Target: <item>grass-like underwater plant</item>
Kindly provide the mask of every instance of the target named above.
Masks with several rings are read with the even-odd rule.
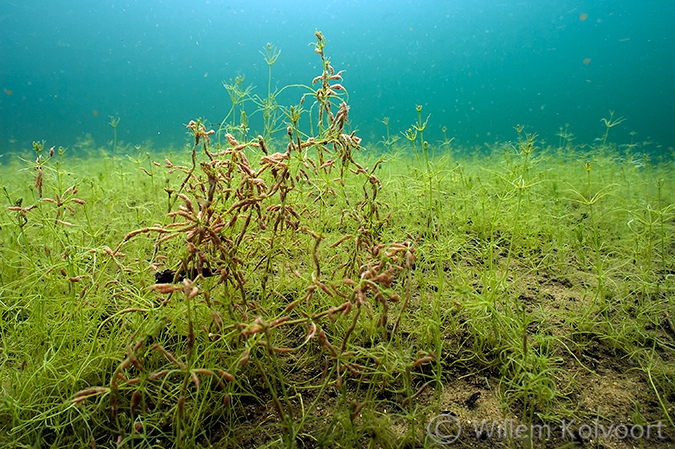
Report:
[[[36,142],[29,154],[1,166],[3,211],[0,215],[0,445],[9,447],[435,447],[444,430],[429,424],[442,412],[466,426],[456,443],[471,447],[558,447],[582,444],[621,448],[636,442],[609,437],[590,441],[578,427],[546,440],[532,432],[487,436],[480,422],[512,422],[531,430],[546,423],[559,431],[562,422],[616,424],[665,425],[663,437],[639,442],[646,448],[672,445],[675,339],[673,281],[673,161],[636,165],[636,158],[618,157],[604,135],[603,148],[575,146],[570,131],[562,128],[560,146],[552,149],[518,125],[516,143],[495,144],[478,155],[453,144],[451,160],[447,136],[438,147],[423,138],[428,122],[419,106],[415,125],[397,142],[388,129],[382,152],[365,146],[350,128],[346,89],[325,53],[327,40],[317,31],[314,48],[322,67],[312,83],[286,86],[273,92],[269,80],[264,104],[240,79],[230,83],[233,109],[215,130],[202,118],[186,123],[190,140],[183,153],[152,154],[114,159],[90,139],[82,143],[89,155]],[[265,118],[260,135],[253,134],[243,118],[249,100]],[[283,89],[300,91],[298,105],[271,108]],[[272,47],[265,53],[270,71],[280,52]]]

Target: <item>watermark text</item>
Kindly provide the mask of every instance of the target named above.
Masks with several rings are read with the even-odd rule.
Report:
[[[440,445],[449,445],[460,439],[462,435],[469,436],[473,435],[478,440],[519,440],[542,441],[554,439],[559,439],[565,441],[598,440],[662,440],[666,438],[663,432],[664,426],[662,422],[651,424],[602,423],[597,420],[589,422],[581,422],[574,420],[563,420],[555,425],[545,424],[522,424],[513,419],[497,420],[483,420],[479,422],[461,422],[459,417],[451,413],[446,413],[433,417],[429,422],[426,429],[428,437],[434,442]]]

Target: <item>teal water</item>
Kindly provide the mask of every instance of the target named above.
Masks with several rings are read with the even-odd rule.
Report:
[[[611,130],[609,139],[620,144],[649,142],[646,151],[675,145],[675,29],[675,3],[670,1],[476,0],[441,1],[369,0],[262,0],[242,1],[208,0],[70,1],[0,0],[0,153],[27,150],[31,141],[44,139],[51,145],[73,146],[90,133],[99,145],[108,145],[113,136],[109,116],[119,117],[119,140],[133,145],[151,142],[158,148],[170,145],[181,147],[187,140],[184,124],[198,116],[219,123],[231,107],[223,82],[242,74],[260,96],[267,95],[267,66],[260,53],[268,42],[283,51],[273,69],[273,86],[308,82],[320,72],[319,60],[311,46],[315,30],[322,30],[328,41],[326,52],[337,70],[345,69],[343,84],[349,92],[351,126],[368,142],[378,142],[386,132],[381,120],[390,116],[392,133],[400,134],[416,120],[415,105],[423,105],[423,115],[432,114],[426,136],[431,143],[442,138],[442,127],[463,146],[515,139],[514,125],[523,124],[546,141],[557,144],[559,128],[568,124],[578,143],[591,143],[605,132],[601,119],[611,110],[628,119]],[[299,89],[279,98],[283,104],[297,104],[302,93]],[[261,132],[260,114],[251,116],[252,133]]]

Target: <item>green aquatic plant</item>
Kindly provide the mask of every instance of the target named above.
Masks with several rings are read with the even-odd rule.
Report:
[[[140,151],[139,152],[136,157],[130,156],[132,155],[127,155],[128,160],[135,164],[139,170],[146,174],[151,180],[151,185],[154,190],[155,184],[155,165],[151,163],[151,156],[149,152],[141,153],[140,150],[141,149],[140,145],[135,148]],[[144,163],[147,163],[147,168],[143,167]]]
[[[445,149],[446,153],[450,153],[451,151],[451,145],[455,138],[456,137],[448,138],[447,133],[447,126],[443,125],[441,129],[443,136],[443,140],[441,143],[441,148]]]
[[[585,194],[572,187],[569,190],[576,195],[571,200],[588,208],[588,214],[590,233],[590,245],[593,250],[594,258],[594,268],[597,285],[594,304],[600,303],[604,309],[605,292],[606,274],[604,268],[604,259],[602,251],[604,245],[600,235],[600,227],[598,215],[598,208],[600,200],[610,195],[611,190],[617,186],[614,184],[607,185],[593,193],[592,180],[591,174],[594,164],[593,160],[583,161],[583,167],[586,174],[586,183]],[[579,243],[583,244],[586,240],[580,227],[578,236]],[[592,309],[588,308],[589,314]]]
[[[501,368],[502,372],[502,380],[501,391],[507,403],[513,404],[518,403],[522,411],[522,421],[528,430],[523,441],[523,447],[533,447],[537,436],[529,433],[533,428],[538,416],[545,416],[551,413],[555,399],[561,393],[557,382],[560,375],[560,370],[563,360],[554,353],[554,338],[547,336],[541,332],[533,334],[529,331],[534,323],[535,318],[529,314],[521,304],[521,309],[517,315],[513,317],[513,322],[508,324],[506,334],[511,333],[508,347],[503,356],[505,360]],[[543,327],[548,325],[545,318],[541,316],[541,322],[536,324]]]
[[[434,185],[439,179],[439,174],[437,170],[433,168],[431,162],[433,155],[428,142],[424,138],[424,132],[428,124],[430,116],[429,114],[424,121],[422,118],[423,105],[416,105],[417,117],[417,122],[401,134],[410,142],[411,148],[418,164],[418,173],[422,176],[426,199],[427,229],[432,233],[435,226],[436,215],[435,208]]]
[[[261,100],[257,99],[261,106],[264,124],[263,129],[263,139],[269,141],[272,133],[277,130],[277,112],[279,108],[276,98],[278,96],[272,92],[272,68],[277,61],[282,51],[275,47],[268,42],[265,47],[265,53],[261,52],[268,68],[267,97]]]
[[[120,117],[115,118],[114,116],[109,116],[110,120],[110,125],[113,129],[113,141],[112,158],[114,162],[116,156],[117,150],[117,131],[118,125],[120,121]]]
[[[386,134],[382,141],[378,142],[383,144],[385,148],[388,152],[393,152],[393,147],[395,143],[399,140],[399,136],[394,135],[393,137],[391,134],[389,125],[390,123],[390,118],[385,116],[382,120],[383,125],[385,126]]]
[[[217,135],[219,144],[220,144],[225,133],[238,133],[241,139],[244,135],[246,131],[247,121],[247,116],[245,110],[245,105],[246,101],[251,100],[255,85],[250,85],[244,86],[245,77],[242,75],[237,75],[234,80],[222,83],[230,98],[231,106],[226,115],[218,125]],[[239,123],[237,123],[237,111],[239,114]]]
[[[561,140],[564,150],[549,147],[522,126],[518,142],[466,148],[453,143],[452,159],[424,140],[429,134],[422,107],[404,140],[413,151],[381,154],[366,147],[350,128],[343,80],[326,55],[325,37],[317,32],[314,50],[323,57],[315,83],[285,86],[271,93],[297,91],[298,104],[280,107],[286,135],[247,139],[239,125],[255,127],[254,114],[227,118],[218,143],[208,121],[196,118],[186,125],[191,145],[186,151],[149,152],[115,160],[115,171],[97,153],[92,137],[79,144],[85,157],[37,141],[30,158],[3,161],[0,230],[0,447],[422,447],[434,445],[434,416],[446,411],[464,422],[511,419],[524,427],[596,419],[619,423],[633,415],[643,423],[672,422],[673,374],[672,222],[673,208],[672,161],[621,158],[610,141],[602,152]],[[502,444],[529,447],[577,444],[557,437],[544,441],[531,434]],[[486,441],[466,431],[457,443],[477,447]],[[581,157],[586,161],[578,173],[568,168]]]
[[[666,243],[672,239],[672,227],[670,232],[667,231],[667,223],[670,223],[675,212],[675,203],[670,203],[666,204],[664,197],[665,178],[659,177],[655,182],[657,190],[657,205],[658,227],[658,235],[661,257],[661,275],[665,278],[668,272],[668,262],[673,262],[668,260],[668,253],[666,247]]]
[[[665,183],[664,178],[658,178],[654,183],[657,192],[656,205],[648,202],[640,208],[630,211],[630,218],[626,224],[635,237],[635,243],[634,256],[640,272],[640,277],[643,282],[642,295],[643,299],[649,294],[659,294],[662,287],[661,282],[668,271],[668,262],[666,243],[669,239],[667,224],[673,217],[675,209],[675,204],[664,204],[662,196]],[[661,263],[658,271],[653,268],[657,259]],[[657,274],[658,281],[654,279]]]
[[[609,113],[609,118],[602,118],[601,120],[605,126],[605,132],[602,138],[601,147],[605,147],[607,142],[608,134],[610,129],[620,124],[626,120],[623,116],[616,119],[613,118],[615,112],[610,110]]]
[[[572,151],[573,147],[573,142],[575,138],[574,134],[569,131],[569,124],[565,124],[565,126],[559,128],[559,132],[555,134],[560,138],[559,143],[558,150],[568,152]]]
[[[267,43],[265,47],[265,53],[260,52],[268,66],[268,79],[267,94],[269,99],[272,95],[271,85],[272,77],[272,67],[277,61],[282,51],[275,47],[271,43]]]
[[[518,134],[518,148],[519,152],[523,155],[523,159],[522,166],[520,171],[522,177],[527,177],[528,175],[529,166],[531,155],[536,149],[539,149],[535,146],[535,142],[538,135],[535,133],[525,133],[525,139],[522,139],[521,134],[523,129],[520,125],[516,127]]]
[[[420,131],[425,129],[427,122],[421,123],[421,112],[422,106],[419,105],[415,107],[418,112],[418,121],[405,131],[400,133],[410,142],[412,150],[417,162],[418,170],[422,171],[425,166],[423,158],[426,156],[422,147],[424,144],[423,136],[420,136]],[[420,141],[420,148],[418,148],[417,144],[418,136]]]

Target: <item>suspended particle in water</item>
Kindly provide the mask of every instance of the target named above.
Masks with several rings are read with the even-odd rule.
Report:
[[[591,61],[591,58],[585,58],[583,61],[583,62],[585,65],[589,65]]]
[[[579,20],[583,22],[583,21],[587,20],[588,16],[588,14],[586,13],[581,13],[579,17]]]

